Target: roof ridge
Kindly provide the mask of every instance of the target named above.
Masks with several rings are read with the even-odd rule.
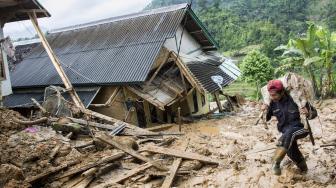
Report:
[[[145,16],[162,13],[174,11],[186,8],[188,7],[188,3],[181,3],[183,4],[178,4],[159,8],[147,10],[144,10],[139,12],[133,13],[117,16],[107,18],[89,22],[75,25],[72,26],[68,26],[51,30],[50,29],[49,33],[56,33],[68,31],[85,28],[98,25],[109,23],[135,18]]]

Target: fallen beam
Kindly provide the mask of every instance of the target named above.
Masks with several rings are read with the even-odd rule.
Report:
[[[336,146],[336,143],[331,143],[333,144],[324,144],[319,147],[327,147],[332,146]]]
[[[158,133],[142,134],[129,134],[125,133],[127,134],[122,133],[121,135],[126,136],[144,136],[148,137],[153,136],[181,136],[185,134],[183,133],[170,133],[160,132]]]
[[[76,164],[80,162],[78,161],[72,161],[70,162],[57,167],[53,168],[49,170],[47,170],[47,171],[35,176],[27,178],[26,179],[25,181],[31,184],[36,182],[37,181],[50,175],[57,172],[62,170],[68,167]]]
[[[104,158],[96,162],[84,165],[80,167],[66,172],[60,175],[53,178],[53,180],[55,180],[70,176],[71,176],[78,173],[85,171],[89,169],[100,165],[105,163],[109,163],[118,159],[124,156],[124,153],[120,153],[122,152],[115,154],[115,155]]]
[[[114,184],[119,183],[127,179],[128,178],[133,176],[153,166],[152,165],[151,163],[146,163],[133,169],[120,176],[113,180],[110,180],[101,184],[95,186],[94,188],[102,188],[107,187]]]
[[[115,141],[104,135],[98,137],[95,137],[105,143],[117,148],[127,153],[136,158],[151,164],[158,169],[164,171],[168,171],[168,168],[163,166],[152,160],[146,157],[131,149],[125,147]]]
[[[147,130],[155,132],[160,131],[166,130],[171,128],[175,125],[171,124],[167,124],[169,125],[161,125],[148,128],[146,128]]]
[[[82,119],[78,119],[69,117],[69,120],[70,118],[73,122],[85,125],[88,125],[94,127],[110,130],[114,130],[117,126],[109,124],[95,123],[97,122],[87,121]]]
[[[146,151],[154,153],[158,153],[168,155],[182,158],[186,159],[197,160],[206,163],[210,164],[214,164],[219,165],[220,163],[220,162],[214,159],[201,155],[194,153],[169,148],[165,148],[156,146],[147,146],[141,151]]]
[[[23,125],[36,125],[40,124],[47,123],[48,119],[49,118],[44,117],[36,120],[31,121],[27,121],[21,120],[17,118],[13,117],[12,120],[16,123]]]
[[[166,177],[161,187],[162,188],[170,188],[173,183],[175,177],[178,171],[178,169],[182,161],[182,158],[176,158],[174,161],[170,170],[170,174]],[[189,141],[188,143],[184,145],[182,149],[183,149],[184,152],[188,146]]]

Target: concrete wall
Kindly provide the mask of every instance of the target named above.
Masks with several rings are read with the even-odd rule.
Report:
[[[195,55],[195,56],[200,54],[202,52],[201,45],[189,34],[187,30],[184,30],[182,38],[181,46],[180,50],[180,54]],[[180,44],[181,35],[183,28],[182,26],[179,26],[178,31],[177,29],[176,37],[174,37],[166,40],[164,46],[170,50],[172,50],[176,52],[177,54],[179,44]]]
[[[3,62],[4,67],[3,67],[5,70],[5,74],[6,76],[4,80],[0,81],[0,86],[1,90],[0,93],[0,97],[2,96],[6,96],[11,94],[12,92],[11,83],[9,75],[9,71],[8,67],[7,56],[6,56],[4,51],[2,51],[3,57],[1,57],[4,63]],[[0,38],[4,38],[3,30],[4,29],[0,27]]]

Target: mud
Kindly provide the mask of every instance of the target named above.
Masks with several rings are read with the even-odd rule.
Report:
[[[336,140],[336,100],[328,100],[318,106],[318,111],[321,119],[316,118],[310,122],[315,136],[316,145],[312,146],[308,137],[299,141],[301,150],[306,158],[309,170],[307,174],[301,174],[293,162],[286,157],[282,164],[282,176],[274,176],[271,172],[271,159],[279,134],[276,128],[276,121],[272,119],[267,130],[262,124],[254,125],[258,115],[260,104],[253,102],[248,102],[239,110],[229,116],[214,120],[203,120],[196,123],[182,125],[182,131],[186,135],[178,137],[163,137],[160,146],[178,149],[182,149],[187,145],[186,150],[220,160],[220,166],[214,166],[191,160],[183,160],[179,170],[183,174],[178,174],[173,186],[180,187],[280,187],[336,187],[336,147],[319,148],[320,145]],[[98,161],[102,158],[112,155],[120,151],[102,144],[96,143],[83,148],[75,149],[75,146],[92,141],[91,137],[79,136],[73,140],[66,138],[49,127],[39,126],[26,127],[13,123],[13,118],[24,119],[14,111],[0,109],[0,153],[0,187],[27,187],[32,186],[22,181],[26,178],[42,173],[49,169],[74,160],[81,160],[78,164],[68,169],[74,169],[86,164]],[[153,167],[124,181],[123,185],[115,187],[160,187],[166,175],[166,172],[159,172]],[[103,175],[90,184],[90,187],[114,178],[140,165],[142,162],[128,156],[121,160],[121,167],[112,170]],[[168,166],[173,163],[174,158],[169,156],[143,152],[142,154],[157,160]],[[136,140],[117,138],[123,145],[135,149],[139,149],[148,144],[158,144],[150,142],[137,145]],[[43,187],[61,187],[70,179],[61,179],[53,182],[52,177],[42,181]],[[57,145],[62,145],[54,160],[50,160],[50,154]],[[178,132],[178,126],[174,126],[167,131]],[[270,150],[259,152],[266,149]]]
[[[322,126],[321,126],[318,118],[310,121],[315,138],[316,146],[312,145],[308,137],[299,140],[300,148],[306,159],[309,170],[306,174],[302,174],[291,160],[287,156],[282,163],[282,176],[274,176],[271,171],[271,160],[274,150],[259,152],[260,150],[274,148],[280,135],[277,131],[275,118],[271,120],[267,131],[262,124],[254,125],[258,116],[260,104],[253,102],[249,102],[237,113],[233,116],[229,116],[219,120],[210,120],[202,121],[192,124],[186,124],[182,126],[182,131],[187,134],[174,144],[174,147],[178,147],[184,142],[189,142],[189,149],[204,155],[204,149],[208,150],[210,157],[221,159],[222,163],[219,167],[204,166],[199,170],[193,171],[193,175],[187,178],[179,177],[175,185],[179,187],[274,187],[336,187],[336,180],[335,176],[336,168],[336,148],[332,147],[320,148],[321,145],[335,138],[336,130],[336,100],[326,100],[323,104],[317,106]],[[173,127],[170,131],[178,131],[177,127]]]

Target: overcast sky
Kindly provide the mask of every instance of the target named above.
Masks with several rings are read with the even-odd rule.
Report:
[[[45,18],[39,19],[39,23],[41,28],[45,31],[62,27],[69,26],[92,21],[116,16],[137,12],[141,11],[145,6],[149,4],[151,0],[61,0],[39,0],[40,3],[50,12],[51,16],[50,18]],[[4,28],[5,37],[9,35],[12,39],[23,37],[30,37],[34,36],[36,32],[34,30],[30,21],[23,21],[21,22],[11,23],[7,23]]]

